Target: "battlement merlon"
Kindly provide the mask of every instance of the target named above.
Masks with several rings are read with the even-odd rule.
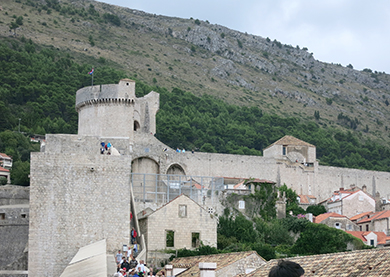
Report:
[[[78,135],[84,135],[106,137],[120,137],[129,139],[133,142],[135,133],[145,133],[154,135],[156,132],[156,114],[159,109],[159,94],[153,91],[143,97],[137,98],[135,94],[135,81],[128,79],[121,79],[118,84],[114,84],[86,87],[77,91],[76,96],[76,110],[79,114]]]
[[[123,79],[119,81],[119,84],[112,84],[92,86],[86,87],[81,89],[77,91],[76,96],[76,103],[75,107],[77,112],[81,107],[90,103],[99,102],[111,102],[120,101],[124,103],[134,103],[136,98],[135,91],[135,81],[128,79]]]

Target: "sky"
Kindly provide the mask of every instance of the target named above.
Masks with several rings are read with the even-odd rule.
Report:
[[[189,19],[191,18],[208,21],[212,24],[218,24],[242,32],[278,40],[282,43],[294,46],[307,47],[316,59],[324,62],[340,64],[346,66],[350,64],[356,69],[361,70],[368,67],[374,71],[390,73],[390,0],[376,0],[372,1],[362,0],[224,0],[171,0],[167,1],[157,0],[100,0],[103,2],[159,15],[171,16]]]

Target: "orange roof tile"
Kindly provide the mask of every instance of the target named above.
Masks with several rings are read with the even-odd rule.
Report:
[[[371,211],[367,211],[369,212],[365,212],[354,216],[350,218],[351,221],[356,220],[368,215],[373,214],[373,212]]]
[[[4,153],[0,153],[0,157],[8,159],[13,159],[11,157]]]
[[[365,237],[364,233],[369,233],[371,232],[357,231],[346,231],[347,233],[352,235],[357,238],[362,240],[364,242],[368,240]]]
[[[374,213],[368,218],[362,220],[356,223],[358,224],[370,222],[373,220],[376,220],[388,218],[390,217],[390,210],[384,210],[386,211],[381,211]]]
[[[272,144],[265,148],[264,150],[269,148],[275,145],[291,145],[304,146],[315,147],[315,146],[306,142],[296,138],[292,136],[286,135]]]
[[[377,244],[381,245],[382,244],[386,244],[386,240],[390,240],[390,236],[389,238],[384,232],[364,231],[345,231],[348,233],[360,239],[365,242],[366,240],[367,242],[366,236],[370,234],[371,233],[373,233],[377,235]]]
[[[186,257],[176,258],[172,260],[169,264],[173,265],[174,268],[188,268],[183,272],[176,275],[181,277],[192,276],[199,276],[200,272],[199,271],[199,263],[201,262],[216,263],[217,265],[216,271],[220,270],[238,261],[246,258],[252,255],[254,255],[261,261],[265,263],[265,261],[262,257],[258,255],[256,251],[247,251],[245,252],[240,252],[220,254]]]
[[[2,167],[0,167],[0,172],[9,172],[9,170]]]
[[[316,197],[312,195],[298,195],[300,199],[300,203],[303,204],[308,204],[310,203],[310,199],[316,199]]]
[[[390,248],[380,248],[378,249],[373,249],[334,253],[309,256],[303,256],[284,259],[298,263],[304,268],[305,272],[304,277],[314,277],[335,277],[344,276],[363,277],[386,276],[390,276]],[[252,273],[239,275],[237,276],[256,277],[268,277],[269,270],[278,263],[278,260],[271,260]]]
[[[330,217],[340,217],[338,218],[342,217],[347,218],[346,216],[338,214],[339,213],[330,212],[332,213],[327,213],[321,214],[315,217],[314,222],[315,223],[319,223],[326,219]]]

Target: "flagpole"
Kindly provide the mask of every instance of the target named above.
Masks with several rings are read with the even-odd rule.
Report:
[[[94,71],[94,68],[91,69],[93,70],[91,76],[92,74],[92,87],[93,85],[93,77],[94,73],[93,75]]]

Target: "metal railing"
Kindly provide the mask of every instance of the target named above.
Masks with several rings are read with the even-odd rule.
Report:
[[[216,199],[218,192],[223,190],[224,188],[223,178],[217,177],[195,176],[160,174],[151,174],[131,173],[131,184],[135,202],[143,202],[166,203],[172,200],[181,194],[185,194],[199,204],[204,204],[205,201],[213,203],[218,200]]]

